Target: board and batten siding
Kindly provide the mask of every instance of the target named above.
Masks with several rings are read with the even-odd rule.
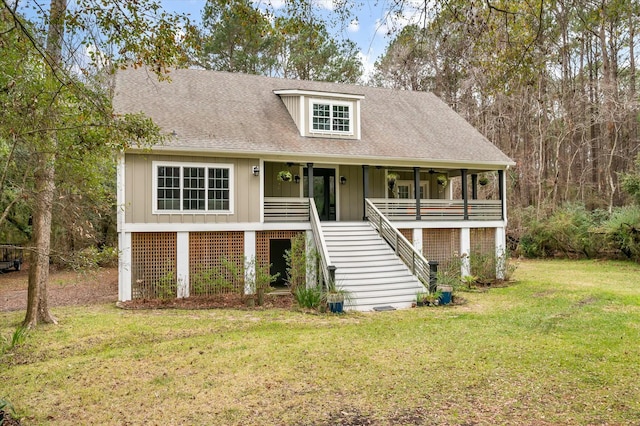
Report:
[[[338,176],[339,193],[340,199],[339,198],[340,218],[341,221],[361,221],[364,215],[363,208],[363,172],[361,166],[350,165],[348,166],[340,166],[339,170],[340,176],[346,177],[346,185],[340,185]]]
[[[302,128],[301,127],[300,114],[300,96],[281,96],[281,99],[288,111],[295,123],[298,129]]]
[[[245,159],[218,157],[200,157],[167,155],[133,154],[125,154],[125,223],[171,223],[175,224],[188,223],[244,223],[260,221],[260,176],[253,176],[252,167],[259,164],[259,159]],[[232,214],[193,213],[153,214],[153,162],[199,163],[206,164],[218,163],[223,164],[233,164],[234,168],[233,195],[234,203]]]
[[[264,167],[265,193],[265,197],[301,197],[302,191],[303,178],[302,177],[303,170],[299,165],[288,166],[284,163],[265,162]],[[297,175],[300,176],[300,182],[296,184],[293,180],[290,182],[282,182],[277,179],[278,173],[284,170],[290,171],[293,176]]]
[[[375,167],[369,167],[369,191],[368,198],[385,198],[387,188],[386,177],[386,170],[381,168],[379,169]]]

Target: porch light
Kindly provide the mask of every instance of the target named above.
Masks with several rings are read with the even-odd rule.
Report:
[[[259,176],[260,170],[259,166],[253,166],[252,170],[252,174],[255,176]]]
[[[297,185],[300,181],[300,176],[298,175],[294,175],[294,181]]]
[[[345,185],[347,181],[347,178],[344,176],[340,176],[340,183],[341,185]]]

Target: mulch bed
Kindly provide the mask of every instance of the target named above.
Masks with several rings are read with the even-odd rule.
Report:
[[[292,308],[294,304],[293,296],[289,293],[283,294],[266,294],[264,300],[264,304],[258,307],[254,301],[254,306],[250,306],[247,297],[239,294],[224,294],[209,296],[197,296],[179,299],[136,299],[124,302],[118,302],[117,306],[124,309],[227,309],[260,310],[277,308],[286,309]]]

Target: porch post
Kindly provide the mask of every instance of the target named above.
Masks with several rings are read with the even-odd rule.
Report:
[[[498,170],[499,194],[499,199],[501,200],[502,210],[501,208],[502,216],[502,220],[505,220],[506,216],[505,211],[506,206],[505,193],[505,186],[504,171],[502,170]]]
[[[420,167],[413,167],[414,175],[414,189],[416,204],[416,220],[419,221],[421,220],[420,185]]]
[[[471,175],[472,185],[472,198],[473,200],[477,200],[478,198],[477,189],[478,179],[478,175],[474,173],[474,174]]]
[[[367,165],[362,165],[363,173],[363,221],[367,221],[366,206],[366,199],[368,198],[369,180],[369,166]]]
[[[314,197],[313,189],[314,187],[313,167],[313,163],[307,163],[308,173],[308,197],[311,199],[315,198]]]
[[[506,255],[506,233],[504,227],[496,227],[495,230],[495,255],[497,260],[496,265],[496,279],[505,279]]]
[[[118,235],[118,245],[119,253],[118,260],[119,284],[118,297],[119,301],[128,301],[132,299],[132,253],[131,248],[132,240],[131,233],[129,232],[120,231]]]
[[[308,261],[306,267],[306,288],[316,287],[319,282],[318,267],[317,269],[318,263],[313,261]],[[313,259],[317,250],[313,236],[313,231],[307,230],[305,233],[305,252],[308,260]]]
[[[413,230],[413,234],[412,243],[415,249],[422,254],[423,254],[423,229],[421,228],[414,228]]]
[[[461,179],[463,203],[463,220],[467,220],[469,219],[468,210],[468,198],[467,169],[461,169]]]
[[[460,237],[460,245],[461,267],[461,276],[463,277],[471,275],[470,259],[471,253],[471,249],[470,228],[461,228]]]
[[[177,257],[176,262],[177,292],[177,298],[185,298],[190,296],[189,291],[189,232],[176,232],[177,245],[176,250]]]
[[[244,294],[253,294],[254,289],[251,282],[256,273],[256,267],[258,267],[256,241],[257,243],[257,236],[256,231],[244,231],[244,246],[245,270],[244,279],[245,281]]]

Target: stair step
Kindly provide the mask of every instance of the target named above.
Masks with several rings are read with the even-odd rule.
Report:
[[[387,265],[377,265],[375,269],[369,265],[354,265],[350,263],[340,264],[333,263],[340,268],[340,275],[346,274],[351,275],[357,274],[359,275],[374,274],[377,276],[390,276],[394,277],[402,273],[406,273],[407,270],[400,265],[391,262]]]
[[[396,255],[385,240],[380,237],[372,226],[366,222],[332,222],[327,224],[322,223],[322,230],[331,261],[336,267],[336,280],[339,286],[351,292],[353,299],[347,304],[347,308],[360,311],[369,311],[377,307],[383,306],[398,309],[409,308],[415,300],[417,293],[425,290],[424,286],[414,277],[406,266]]]

